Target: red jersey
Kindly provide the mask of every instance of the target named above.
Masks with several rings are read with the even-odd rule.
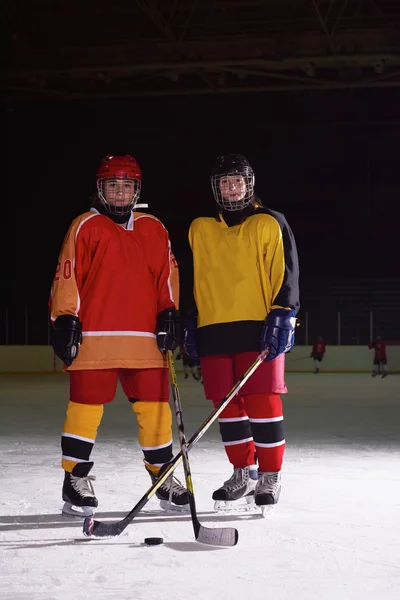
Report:
[[[386,355],[386,344],[381,340],[377,341],[374,341],[369,343],[368,348],[370,349],[374,349],[374,359],[377,360],[382,360],[387,358]]]
[[[324,354],[325,352],[325,343],[322,341],[316,341],[313,345],[312,349],[312,353],[315,354]]]
[[[168,233],[160,221],[152,215],[133,212],[125,229],[94,209],[73,220],[64,240],[51,292],[50,307],[52,322],[61,314],[77,315],[82,323],[83,340],[77,357],[67,370],[122,368],[157,368],[165,366],[165,361],[158,348],[156,340],[156,316],[167,308],[178,307],[179,281],[177,264],[171,252]]]

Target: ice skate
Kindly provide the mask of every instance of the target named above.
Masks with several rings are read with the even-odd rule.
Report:
[[[212,498],[215,502],[214,506],[214,510],[218,512],[233,510],[243,510],[243,508],[250,509],[254,507],[254,492],[257,482],[257,471],[248,467],[234,469],[231,477],[218,489],[213,493]],[[245,498],[247,505],[234,506],[233,503],[242,498]]]
[[[381,377],[382,378],[383,378],[387,377],[388,373],[387,371],[384,371]]]
[[[178,479],[171,474],[158,489],[155,495],[160,501],[160,507],[164,510],[168,511],[171,510],[181,512],[187,512],[189,509],[189,502],[187,489],[182,485]],[[154,484],[158,477],[148,469],[147,470],[150,476],[153,484]]]
[[[92,516],[98,505],[98,501],[94,493],[94,489],[91,482],[95,480],[95,476],[89,476],[89,472],[93,466],[93,462],[78,463],[71,473],[65,472],[64,481],[62,491],[62,498],[64,501],[64,505],[62,509],[63,514],[83,517]]]
[[[255,491],[254,500],[255,498],[255,504],[261,508],[262,515],[265,516],[273,507],[278,502],[281,490],[281,472],[259,472],[257,485]]]
[[[376,372],[372,372],[371,375],[372,378],[375,378],[376,377],[378,373]]]

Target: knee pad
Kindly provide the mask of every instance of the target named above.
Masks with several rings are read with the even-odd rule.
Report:
[[[278,417],[282,417],[282,402],[279,394],[263,393],[258,394],[249,394],[243,397],[247,413],[249,417],[254,419],[256,418],[261,419]]]
[[[220,418],[225,418],[246,417],[247,414],[243,398],[237,395],[232,399],[220,414]],[[218,400],[213,400],[214,407],[216,407],[220,404],[223,399],[222,398]]]
[[[96,437],[98,427],[101,422],[104,410],[103,405],[97,405],[76,403],[70,401],[67,407],[66,416],[63,429],[63,433],[90,439],[94,441]]]

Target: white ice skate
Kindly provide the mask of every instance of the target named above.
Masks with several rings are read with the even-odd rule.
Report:
[[[233,510],[250,510],[254,508],[254,492],[257,481],[257,471],[248,467],[234,469],[231,477],[218,489],[213,493],[212,497],[215,501],[214,506],[214,510],[218,512],[229,512]],[[236,503],[243,498],[246,500],[246,504]]]
[[[257,484],[254,497],[256,506],[261,507],[262,516],[265,517],[273,509],[275,504],[278,502],[281,490],[281,472],[259,472]]]

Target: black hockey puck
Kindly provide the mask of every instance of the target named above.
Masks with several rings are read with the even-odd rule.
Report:
[[[144,543],[147,545],[151,545],[151,546],[163,544],[163,538],[159,537],[148,537],[144,539]]]

